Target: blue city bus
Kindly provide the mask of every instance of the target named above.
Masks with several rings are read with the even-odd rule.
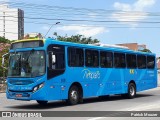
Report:
[[[108,46],[103,45],[90,45],[80,44],[68,42],[64,42],[49,38],[45,39],[46,40],[37,39],[19,40],[11,44],[9,55],[9,61],[7,81],[7,86],[6,95],[8,99],[22,100],[27,101],[31,100],[35,100],[41,105],[45,105],[48,101],[61,100],[66,100],[69,104],[74,105],[80,103],[82,103],[84,98],[95,97],[102,97],[115,94],[119,94],[128,98],[133,98],[136,96],[136,92],[138,92],[150,89],[157,87],[157,77],[156,58],[155,54],[136,51],[130,50],[125,48]]]

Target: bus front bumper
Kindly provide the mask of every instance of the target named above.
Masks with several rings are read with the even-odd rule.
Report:
[[[32,100],[44,100],[48,99],[46,97],[45,99],[46,93],[43,89],[43,88],[35,92],[29,91],[22,91],[24,92],[20,91],[12,91],[6,90],[6,95],[7,99],[23,100],[29,101]]]

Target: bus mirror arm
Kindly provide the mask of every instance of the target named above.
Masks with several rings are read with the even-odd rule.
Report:
[[[7,54],[2,55],[2,68],[7,69],[7,67],[5,67],[4,63],[5,65],[5,56],[9,54],[10,53],[5,53]]]

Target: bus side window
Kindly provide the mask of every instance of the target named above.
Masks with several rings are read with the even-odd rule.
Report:
[[[137,55],[137,61],[139,70],[140,69],[146,69],[146,56],[142,55]]]
[[[85,50],[85,65],[88,67],[99,67],[99,55],[98,51],[94,50]]]
[[[154,69],[155,67],[155,57],[153,56],[147,56],[147,68],[150,69]]]
[[[137,66],[136,59],[136,55],[131,54],[127,54],[126,56],[127,60],[127,67],[130,68],[136,68]]]
[[[68,65],[72,67],[82,67],[84,64],[84,54],[83,49],[71,47],[69,47],[68,50]]]
[[[114,67],[117,68],[125,68],[126,66],[125,58],[125,54],[121,53],[114,53]]]
[[[109,68],[113,67],[113,56],[112,52],[107,52],[101,51],[100,54],[100,64],[102,68]]]

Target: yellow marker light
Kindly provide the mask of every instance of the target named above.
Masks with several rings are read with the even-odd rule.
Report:
[[[130,69],[130,74],[134,74],[134,69]]]

